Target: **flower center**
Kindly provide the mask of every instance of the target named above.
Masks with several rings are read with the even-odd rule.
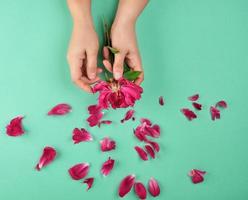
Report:
[[[118,82],[114,81],[115,82],[111,82],[111,88],[113,92],[118,92],[120,88],[120,84],[119,86]]]

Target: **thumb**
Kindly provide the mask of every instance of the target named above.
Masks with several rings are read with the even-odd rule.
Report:
[[[115,54],[115,58],[113,68],[113,74],[115,79],[118,80],[122,77],[123,73],[123,68],[125,56],[125,54],[120,53],[116,53],[118,54]]]
[[[97,67],[97,52],[89,52],[85,53],[87,54],[87,63],[86,67],[87,77],[90,79],[94,79],[96,77]]]

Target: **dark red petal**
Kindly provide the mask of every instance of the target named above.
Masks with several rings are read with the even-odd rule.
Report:
[[[83,179],[83,178],[87,176],[89,169],[89,164],[87,163],[81,163],[77,164],[71,167],[68,171],[72,179],[77,180]]]
[[[156,138],[158,138],[160,135],[160,126],[156,124],[155,125],[151,126],[153,127],[147,126],[145,130],[148,131],[146,133],[150,136]]]
[[[90,115],[87,119],[87,121],[91,127],[95,126],[99,124],[101,119],[102,119],[103,115],[103,113],[101,112],[99,113]]]
[[[147,140],[146,142],[151,145],[156,152],[159,152],[160,151],[160,147],[158,143],[153,141]]]
[[[198,110],[202,110],[202,105],[198,103],[194,102],[192,104],[194,108]]]
[[[189,109],[185,108],[183,108],[182,110],[181,108],[181,112],[186,116],[184,117],[188,117],[186,118],[191,121],[192,120],[196,118],[197,118],[197,116],[194,112]]]
[[[216,103],[216,107],[228,108],[227,107],[227,103],[223,100],[220,101]]]
[[[6,131],[7,135],[16,137],[17,136],[21,136],[25,132],[23,128],[22,123],[23,117],[21,116],[17,116],[19,117],[16,117],[10,121],[10,122],[6,127]]]
[[[149,126],[153,125],[152,124],[150,120],[146,118],[141,118],[140,120],[141,124],[145,124]]]
[[[135,182],[135,175],[129,175],[125,177],[121,182],[119,186],[119,195],[120,197],[124,197],[127,193],[129,193],[133,186]]]
[[[107,176],[112,170],[114,166],[115,162],[115,160],[114,160],[109,157],[109,159],[103,163],[101,170],[101,173],[105,176]]]
[[[40,158],[39,162],[36,166],[36,169],[39,171],[44,167],[49,164],[55,159],[56,155],[56,150],[52,147],[47,147],[49,146],[45,147],[43,150],[43,153],[41,157]]]
[[[81,129],[76,128],[73,130],[73,134],[72,138],[74,142],[74,144],[80,143],[81,142],[92,141],[93,139],[91,135],[87,130],[83,128]]]
[[[188,100],[193,101],[197,101],[199,98],[199,94],[195,94],[195,95],[188,97]]]
[[[143,183],[139,182],[136,182],[134,185],[134,190],[137,196],[137,198],[138,196],[140,200],[145,200],[147,196],[147,192],[145,186],[144,187]]]
[[[146,152],[153,158],[155,158],[155,153],[153,149],[150,145],[145,145]]]
[[[164,100],[163,96],[160,96],[159,99],[159,103],[162,107],[164,104]]]
[[[138,139],[141,141],[146,141],[147,140],[146,137],[143,132],[142,133],[139,129],[135,129],[137,130],[134,130],[134,134],[137,138]]]
[[[141,148],[142,147],[136,146],[134,147],[140,158],[145,161],[149,159],[148,158],[147,153]]]
[[[86,179],[82,182],[86,184],[87,184],[87,190],[86,188],[87,192],[92,186],[94,181],[94,179],[95,178],[91,177]]]
[[[112,124],[112,121],[108,120],[103,120],[99,122],[98,127],[102,126],[101,125],[101,124],[105,124],[109,125]]]
[[[105,152],[108,151],[114,150],[116,147],[116,143],[115,141],[110,139],[107,137],[103,138],[100,142],[101,147],[101,151]]]
[[[191,179],[194,184],[200,183],[204,181],[204,177],[203,177],[206,172],[204,171],[199,170],[195,169],[193,169],[189,172],[189,176],[191,176]]]
[[[95,105],[90,105],[88,108],[89,115],[90,114],[96,114],[100,112],[101,112],[102,109],[101,106]]]
[[[67,104],[63,103],[61,104],[59,104],[52,108],[48,113],[48,115],[64,115],[70,112],[71,110],[71,106]]]
[[[133,118],[133,116],[135,111],[131,109],[132,110],[128,110],[125,115],[123,119],[122,118],[121,122],[124,123],[124,121],[128,121],[129,119]]]
[[[219,119],[220,119],[220,112],[216,107],[212,106],[211,105],[210,110],[212,120]]]
[[[150,178],[148,185],[148,189],[150,194],[154,197],[158,196],[160,193],[160,188],[157,181],[153,178]]]

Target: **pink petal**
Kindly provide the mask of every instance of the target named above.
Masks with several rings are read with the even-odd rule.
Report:
[[[99,122],[98,126],[100,129],[101,124],[105,124],[108,125],[112,124],[112,121],[108,120],[103,120]]]
[[[150,194],[154,197],[158,196],[160,193],[160,188],[157,181],[153,178],[150,178],[148,185],[148,189]]]
[[[204,171],[199,170],[195,169],[193,169],[189,172],[189,176],[191,176],[191,179],[194,184],[200,183],[204,181],[204,177],[203,177],[206,172]]]
[[[101,119],[102,119],[103,115],[103,113],[101,112],[99,113],[90,115],[87,120],[89,124],[89,126],[93,127],[94,126],[98,125],[99,124]]]
[[[141,200],[145,200],[147,196],[147,194],[145,186],[144,187],[143,183],[139,182],[136,182],[134,185],[134,190],[136,194],[139,198]]]
[[[160,96],[159,99],[159,103],[162,107],[164,104],[164,100],[163,96]]]
[[[47,146],[47,148],[46,146],[43,150],[43,153],[41,157],[40,158],[39,162],[36,166],[36,169],[39,171],[44,167],[49,164],[55,159],[56,155],[56,150],[52,147]]]
[[[157,138],[160,136],[160,126],[156,124],[151,127],[147,126],[146,128],[147,132],[148,135],[152,137]]]
[[[227,103],[223,100],[220,101],[216,103],[216,107],[228,108],[227,107]]]
[[[147,140],[146,142],[151,145],[156,152],[159,152],[160,151],[160,147],[158,143],[153,141]]]
[[[197,101],[199,98],[199,94],[195,94],[195,95],[188,97],[188,100],[193,101]]]
[[[48,113],[48,115],[64,115],[70,112],[71,110],[71,106],[67,104],[63,103],[61,104],[59,104],[52,108]]]
[[[80,129],[76,128],[73,130],[73,134],[72,138],[74,142],[74,144],[80,143],[81,142],[92,141],[93,139],[91,135],[86,129],[82,128]]]
[[[96,114],[100,112],[101,112],[102,109],[101,106],[95,105],[90,105],[88,108],[89,115],[90,114]]]
[[[71,167],[68,171],[72,179],[77,180],[83,179],[83,178],[87,176],[89,169],[89,164],[87,163],[81,163],[77,164]]]
[[[145,145],[146,152],[154,159],[155,157],[155,153],[153,149],[150,145]]]
[[[198,110],[202,110],[202,105],[198,103],[194,102],[192,104],[194,108]]]
[[[185,108],[183,108],[182,110],[181,108],[181,112],[186,116],[184,117],[188,117],[186,118],[191,121],[193,119],[197,118],[197,116],[194,112],[189,109]]]
[[[145,161],[149,159],[148,158],[147,153],[141,148],[142,147],[136,146],[134,147],[140,158]]]
[[[86,188],[87,192],[92,186],[94,181],[94,179],[95,178],[91,177],[86,179],[82,182],[86,184],[87,184],[87,190]]]
[[[124,197],[127,193],[129,193],[133,186],[135,182],[135,175],[129,175],[125,177],[121,182],[119,186],[119,195],[120,197]]]
[[[147,140],[146,137],[143,132],[142,133],[139,129],[135,129],[137,130],[134,130],[134,134],[137,138],[138,139],[141,141],[146,141]]]
[[[101,173],[105,176],[107,176],[112,170],[114,166],[115,162],[115,160],[114,160],[109,157],[109,159],[103,163],[101,170]]]
[[[145,124],[149,126],[153,125],[152,124],[150,120],[146,118],[141,118],[140,122],[143,124]]]
[[[17,136],[21,136],[25,132],[23,128],[22,123],[23,117],[21,116],[19,116],[15,118],[10,121],[10,122],[6,127],[6,131],[7,135],[16,137]]]
[[[219,119],[220,119],[220,112],[216,107],[212,106],[211,105],[210,110],[212,120]]]
[[[104,139],[100,141],[101,147],[101,151],[104,152],[114,150],[116,147],[116,143],[115,141],[108,138],[109,137],[104,137],[106,138],[102,138]]]
[[[132,118],[133,118],[134,113],[135,111],[131,109],[132,110],[128,110],[125,115],[125,117],[120,121],[123,123],[125,122],[123,121],[127,121]]]

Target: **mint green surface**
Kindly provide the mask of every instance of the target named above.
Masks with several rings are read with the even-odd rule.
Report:
[[[108,200],[118,199],[117,188],[120,181],[126,175],[133,173],[145,184],[152,175],[160,182],[161,194],[158,200],[248,200],[248,177],[247,173],[248,165],[247,153],[248,149],[247,89],[248,83],[248,0],[152,0],[139,19],[137,26],[137,33],[145,71],[144,93],[141,101],[135,106],[137,121],[123,124],[119,123],[126,110],[106,111],[106,118],[114,121],[113,125],[100,128],[89,128],[85,121],[87,117],[86,106],[96,102],[96,96],[86,94],[72,84],[67,63],[65,58],[72,25],[70,16],[64,0],[45,0],[41,1],[21,0],[4,1],[0,0],[0,167],[0,200],[97,200],[101,199]],[[156,159],[145,162],[140,160],[133,149],[134,145],[141,144],[133,137],[132,129],[137,126],[139,117],[146,117],[161,125],[162,133],[161,138],[156,140],[162,145]],[[93,188],[86,193],[86,186],[70,178],[67,172],[68,167],[80,162],[89,162],[91,166],[89,175],[96,178]],[[101,36],[101,18],[104,14],[109,21],[114,13],[117,2],[113,0],[93,0],[93,13],[97,31]],[[186,97],[199,92],[201,96],[199,102],[203,104],[203,111],[197,112],[199,118],[189,123],[179,111],[182,107],[192,107]],[[34,168],[45,145],[55,146],[59,154],[55,161],[40,172],[35,171]],[[18,138],[8,137],[5,133],[5,125],[16,115],[25,115],[24,124],[26,134]],[[85,127],[94,135],[94,141],[88,143],[72,144],[71,133],[74,127]],[[60,102],[68,102],[73,106],[73,112],[63,117],[49,117],[45,114],[51,107]],[[209,106],[222,99],[227,100],[229,108],[221,112],[221,120],[212,122],[209,113]],[[117,141],[117,150],[110,153],[101,153],[99,149],[99,140],[105,136],[109,136]],[[192,184],[187,174],[191,168],[206,170],[205,182],[197,185]],[[115,168],[108,177],[101,177],[99,170],[101,165],[110,156],[117,160]],[[166,105],[162,108],[158,103],[158,98],[161,94],[165,97]],[[132,191],[125,199],[132,200],[137,199]]]

